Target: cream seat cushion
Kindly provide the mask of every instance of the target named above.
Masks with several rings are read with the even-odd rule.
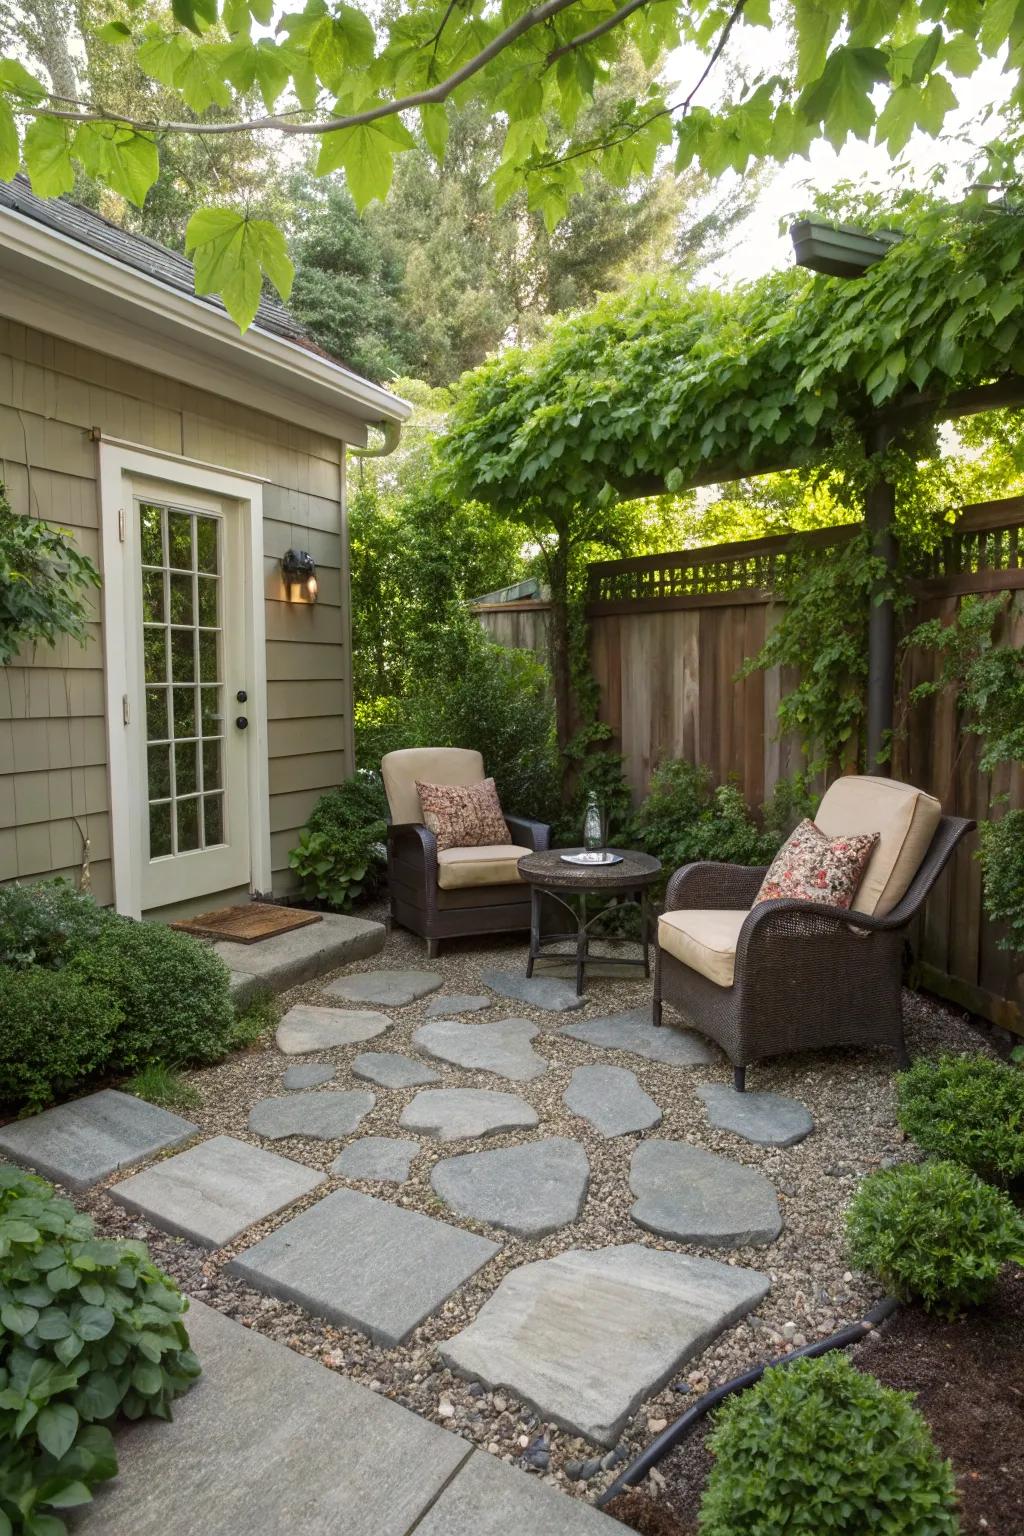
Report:
[[[485,777],[482,755],[477,751],[453,748],[412,748],[397,750],[384,755],[381,762],[381,771],[393,823],[397,825],[424,822],[416,784],[418,780],[425,783],[464,786],[482,782]]]
[[[932,841],[941,816],[941,807],[937,799],[907,784],[875,775],[839,777],[828,789],[814,819],[816,826],[829,837],[876,832],[880,836],[856,893],[851,910],[881,916],[888,914],[905,894]]]
[[[733,984],[736,952],[740,931],[749,909],[690,909],[665,913],[658,920],[658,943],[664,951],[718,985],[726,988]]]
[[[489,886],[518,882],[522,879],[517,866],[518,860],[534,850],[512,844],[500,844],[448,849],[438,853],[438,887],[449,890],[478,886]]]

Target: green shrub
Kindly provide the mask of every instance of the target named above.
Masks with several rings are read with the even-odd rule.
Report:
[[[116,999],[122,1018],[107,1061],[112,1071],[133,1072],[156,1060],[172,1067],[217,1061],[227,1052],[235,1017],[229,987],[229,970],[212,949],[159,923],[146,923],[120,918],[104,927],[87,948],[79,952],[67,969]]]
[[[927,1310],[952,1317],[965,1306],[985,1302],[1005,1262],[1024,1263],[1024,1220],[1006,1196],[954,1162],[940,1161],[905,1165],[873,1173],[861,1182],[846,1216],[849,1256],[855,1265],[878,1276],[887,1289],[901,1299],[919,1299]]]
[[[935,1062],[920,1060],[896,1078],[899,1125],[925,1152],[963,1164],[993,1182],[1009,1183],[1024,1178],[1024,1071],[985,1056],[946,1056]]]
[[[635,817],[634,832],[640,846],[661,860],[667,872],[687,863],[707,860],[759,866],[770,861],[782,840],[776,832],[760,830],[735,784],[715,785],[709,768],[682,760],[663,761],[652,775],[649,792]]]
[[[416,745],[406,701],[397,697],[384,696],[355,702],[354,725],[357,768],[379,773],[381,759],[386,753]]]
[[[348,910],[357,899],[371,895],[380,885],[386,865],[386,799],[379,776],[362,769],[351,779],[320,797],[288,860],[299,878],[302,895],[307,900],[320,902],[338,910]]]
[[[37,966],[27,970],[7,969],[0,987],[0,1104],[13,1108],[38,1109],[80,1085],[105,1067],[123,1016],[116,997],[106,989],[96,988],[72,969],[50,970]]]
[[[993,921],[1007,924],[1007,933],[998,940],[1000,947],[1024,955],[1024,809],[1006,811],[999,820],[982,820],[979,825],[980,845],[978,856],[983,872],[985,909]]]
[[[117,1462],[108,1425],[116,1415],[171,1417],[171,1399],[189,1387],[201,1371],[181,1319],[188,1303],[149,1259],[144,1244],[95,1239],[91,1221],[68,1202],[55,1198],[49,1184],[0,1164],[0,1530],[32,1536],[63,1536],[66,1527],[57,1511],[89,1503],[93,1486],[117,1473]]]
[[[267,990],[260,990],[236,1017],[231,1030],[228,1046],[231,1051],[245,1049],[275,1029],[281,1018],[281,1008],[275,994]]]
[[[91,896],[78,892],[64,880],[57,879],[27,886],[17,885],[0,888],[0,965],[21,968],[32,964],[57,968],[92,939],[112,917],[96,904]]]
[[[940,1458],[927,1425],[909,1393],[894,1391],[856,1369],[844,1354],[833,1354],[769,1369],[756,1386],[729,1399],[719,1412],[710,1443],[715,1458],[700,1509],[700,1536],[799,1536],[864,1536],[956,1536],[955,1485],[950,1463]]]

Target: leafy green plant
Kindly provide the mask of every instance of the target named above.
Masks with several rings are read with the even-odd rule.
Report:
[[[962,1164],[984,1178],[1004,1184],[1024,1178],[1024,1071],[987,1057],[946,1055],[936,1062],[920,1060],[896,1078],[899,1123],[905,1132],[927,1153]]]
[[[699,1536],[777,1536],[782,1530],[795,1536],[846,1536],[869,1531],[880,1536],[955,1536],[959,1530],[952,1468],[937,1452],[926,1421],[913,1405],[912,1393],[894,1391],[856,1369],[844,1354],[835,1353],[771,1368],[754,1387],[729,1399],[719,1411],[710,1441],[714,1461],[700,1509]]]
[[[64,880],[58,879],[28,886],[14,885],[0,888],[0,965],[20,968],[31,965],[57,968],[91,941],[110,920],[110,915],[97,905],[91,897],[78,892]]]
[[[652,775],[649,792],[635,816],[634,831],[642,847],[662,860],[668,872],[686,863],[707,860],[759,866],[770,861],[781,839],[773,833],[759,829],[735,784],[715,785],[710,769],[679,759],[662,762]]]
[[[191,1110],[200,1107],[202,1101],[200,1093],[173,1069],[161,1063],[155,1062],[149,1064],[122,1085],[124,1091],[155,1104],[178,1110]]]
[[[25,970],[7,969],[0,987],[0,1105],[29,1110],[39,1109],[88,1080],[107,1066],[117,1033],[123,1023],[123,1013],[115,995],[103,988],[98,988],[71,968],[56,970],[34,967]]]
[[[9,664],[23,646],[41,643],[52,646],[63,635],[83,643],[87,641],[85,591],[100,585],[100,577],[93,563],[77,549],[69,532],[52,527],[41,520],[15,513],[7,500],[4,486],[0,482],[0,666]]]
[[[0,1531],[26,1536],[62,1536],[66,1529],[59,1512],[89,1503],[95,1484],[114,1475],[118,1467],[109,1426],[116,1416],[171,1418],[171,1400],[189,1387],[201,1371],[182,1320],[188,1302],[149,1259],[144,1244],[96,1239],[91,1220],[54,1194],[48,1183],[0,1164]]]
[[[357,701],[354,708],[354,728],[357,765],[360,769],[379,773],[381,760],[388,752],[416,745],[409,720],[406,702],[398,697],[386,695]]]
[[[281,1016],[281,1009],[276,997],[272,992],[261,989],[237,1015],[231,1030],[227,1046],[231,1050],[245,1049],[276,1028]]]
[[[386,860],[385,838],[386,801],[379,776],[362,769],[354,777],[319,798],[306,826],[300,833],[298,846],[289,853],[290,866],[299,877],[301,893],[306,900],[321,902],[337,910],[349,910],[357,899],[370,895],[379,886]]]
[[[985,909],[993,921],[1006,923],[1007,933],[998,940],[998,946],[1024,956],[1024,809],[1005,811],[998,819],[982,821],[979,826],[980,844],[978,856],[983,872]]]
[[[887,1289],[902,1299],[918,1299],[927,1310],[951,1317],[966,1305],[977,1305],[987,1298],[1004,1263],[1024,1263],[1024,1219],[1005,1195],[956,1162],[936,1161],[881,1170],[863,1179],[847,1213],[848,1250],[853,1264],[878,1276]]]

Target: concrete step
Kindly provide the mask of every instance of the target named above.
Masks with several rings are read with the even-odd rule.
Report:
[[[251,944],[218,941],[212,947],[231,970],[231,990],[237,1006],[244,1008],[259,991],[282,992],[353,962],[379,953],[385,945],[386,931],[384,924],[341,914],[322,914],[322,921]]]
[[[115,1432],[120,1474],[97,1491],[94,1504],[69,1513],[73,1536],[235,1536],[247,1532],[265,1536],[425,1536],[610,1536],[623,1528],[588,1505],[548,1487],[385,1398],[193,1301],[186,1322],[204,1372],[191,1391],[174,1403],[174,1421],[144,1420],[119,1426]]]

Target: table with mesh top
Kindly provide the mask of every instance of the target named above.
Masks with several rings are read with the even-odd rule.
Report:
[[[582,995],[586,969],[589,962],[608,958],[589,955],[593,927],[608,911],[608,897],[615,904],[635,904],[639,909],[642,958],[616,957],[615,964],[642,967],[645,977],[650,975],[651,912],[648,892],[662,873],[659,859],[638,851],[611,849],[606,851],[617,854],[621,862],[583,865],[566,862],[561,855],[579,853],[581,849],[555,849],[526,855],[517,862],[520,875],[531,886],[531,925],[527,976],[532,977],[537,960],[556,960],[565,964],[566,954],[544,955],[543,948],[571,942],[575,947],[576,993]],[[574,923],[574,932],[542,932],[543,903],[546,898],[568,914]],[[597,911],[587,912],[592,897],[601,900]]]

